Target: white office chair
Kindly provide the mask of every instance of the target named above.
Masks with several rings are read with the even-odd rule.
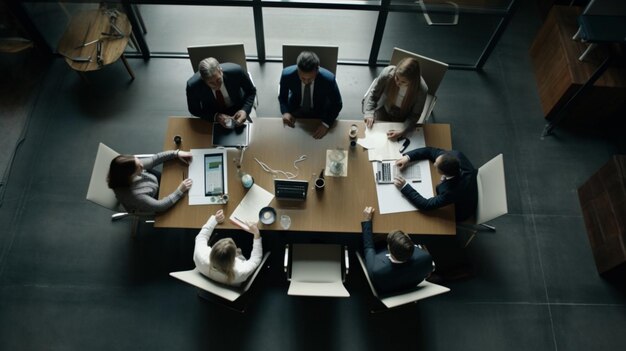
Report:
[[[184,282],[194,286],[199,289],[198,294],[199,297],[215,302],[235,311],[241,312],[245,311],[246,306],[241,304],[240,297],[250,289],[257,276],[264,266],[271,252],[266,252],[257,268],[249,278],[239,287],[228,286],[214,281],[204,276],[195,267],[193,270],[173,272],[170,273],[171,276]],[[218,299],[211,299],[212,295],[218,297]]]
[[[388,295],[381,297],[377,292],[370,278],[362,255],[358,252],[355,253],[373,295],[388,309],[393,308],[411,303],[415,303],[420,300],[430,297],[445,293],[450,291],[449,288],[432,283],[425,280],[418,284],[415,289],[393,295]],[[380,312],[377,310],[372,310],[371,313]]]
[[[330,71],[336,76],[337,63],[338,59],[338,46],[320,46],[298,45],[282,45],[283,64],[283,68],[296,64],[298,55],[303,51],[311,51],[317,54],[320,60],[320,66]]]
[[[457,25],[459,20],[459,5],[452,1],[430,0],[419,0],[414,2],[419,5],[422,11],[423,16],[425,20],[429,26],[435,25],[436,26],[445,26]],[[437,14],[441,14],[446,12],[450,12],[448,8],[452,7],[452,14],[451,21],[447,22],[436,22],[431,19],[429,12],[429,6],[436,10],[435,12],[440,12]],[[444,4],[450,5],[445,7]]]
[[[290,245],[286,245],[285,249],[284,264],[284,269],[287,274],[287,280],[291,282],[288,291],[288,295],[305,296],[346,297],[350,296],[343,283],[349,270],[349,262],[348,258],[347,247],[342,248],[340,245],[324,244],[291,244],[291,250],[292,252],[290,257]]]
[[[503,155],[499,154],[479,168],[477,176],[478,196],[478,200],[476,216],[474,225],[478,225],[493,231],[497,229],[493,226],[485,223],[508,213],[505,180],[503,161]],[[474,231],[466,242],[466,247],[476,235],[476,231]]]
[[[233,43],[231,44],[192,46],[188,47],[187,49],[192,67],[194,73],[198,71],[198,65],[204,58],[212,57],[221,63],[228,62],[235,63],[241,66],[243,70],[247,72],[253,85],[255,85],[252,75],[248,72],[244,43]],[[256,118],[256,108],[258,108],[258,90],[255,98],[254,105],[250,115],[251,118]]]
[[[420,65],[421,74],[428,87],[428,92],[423,112],[418,121],[418,124],[422,124],[427,122],[433,112],[437,99],[436,93],[448,68],[448,64],[423,56],[395,47],[393,50],[390,62],[391,65],[396,65],[404,58],[411,57],[417,60]]]
[[[86,199],[108,209],[117,212],[112,215],[111,220],[114,221],[129,217],[133,218],[131,225],[132,231],[132,235],[135,236],[138,224],[139,218],[148,218],[145,223],[150,223],[155,222],[150,218],[154,215],[150,213],[129,213],[123,211],[112,189],[107,186],[107,177],[111,161],[120,154],[102,143],[99,144],[86,197]],[[151,155],[136,155],[139,157],[146,157]]]

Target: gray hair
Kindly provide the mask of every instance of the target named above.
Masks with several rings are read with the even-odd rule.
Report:
[[[220,68],[219,63],[215,58],[211,57],[204,59],[199,63],[198,67],[198,71],[199,71],[202,78],[203,79],[207,79],[213,77],[215,74],[219,69]]]

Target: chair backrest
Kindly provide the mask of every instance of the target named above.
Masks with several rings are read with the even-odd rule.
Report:
[[[378,298],[387,308],[393,308],[402,305],[414,302],[430,297],[444,293],[449,292],[449,288],[429,282],[425,280],[418,284],[415,289],[397,294],[393,295],[387,295],[384,297],[380,297],[372,283],[370,278],[363,258],[358,251],[356,255],[367,281],[374,296]]]
[[[428,86],[428,94],[435,96],[441,82],[448,68],[448,64],[398,48],[394,48],[390,62],[391,65],[396,65],[403,59],[407,57],[415,58],[419,63],[422,76]]]
[[[591,0],[585,8],[582,14],[587,15],[601,15],[622,16],[626,15],[626,2],[623,0]]]
[[[282,49],[283,53],[283,68],[296,64],[298,55],[303,51],[311,51],[316,53],[320,60],[320,66],[328,70],[336,76],[336,72],[338,57],[338,46],[318,46],[296,45],[283,45]]]
[[[113,191],[109,188],[106,181],[111,161],[120,154],[102,143],[99,143],[98,149],[92,172],[86,199],[111,210],[116,211],[119,207],[119,203]]]
[[[229,62],[239,64],[247,73],[247,65],[244,44],[240,43],[234,43],[232,44],[211,45],[203,46],[191,46],[187,48],[191,63],[194,73],[198,71],[198,65],[204,58],[213,57],[221,63]]]
[[[340,245],[318,244],[292,244],[291,273],[291,281],[288,292],[289,295],[312,296],[346,297],[350,296],[343,283],[342,278],[342,248]]]
[[[260,271],[261,270],[270,254],[270,252],[264,253],[264,255],[259,265],[252,275],[248,279],[245,284],[239,287],[234,287],[225,285],[211,280],[203,275],[195,267],[193,270],[173,272],[170,273],[171,276],[184,282],[215,295],[230,301],[234,301],[247,291],[248,291]]]
[[[477,176],[478,194],[478,201],[476,217],[476,223],[481,224],[508,213],[504,171],[503,160],[503,155],[499,154],[479,168]]]

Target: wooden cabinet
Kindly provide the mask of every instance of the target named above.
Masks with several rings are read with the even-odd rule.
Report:
[[[583,185],[577,190],[591,247],[599,274],[611,271],[623,271],[626,266],[626,155],[615,155],[608,163],[603,166]]]
[[[546,119],[552,119],[560,109],[591,76],[609,54],[608,46],[600,46],[591,53],[586,61],[582,62],[577,59],[586,49],[587,45],[571,39],[577,30],[577,17],[581,14],[581,9],[577,7],[553,6],[545,22],[538,33],[530,49],[530,54],[533,65],[543,112]],[[566,112],[566,121],[575,122],[599,122],[613,115],[622,108],[626,100],[626,68],[615,65],[608,69],[593,86],[580,96],[576,101]],[[614,59],[613,62],[624,62],[623,57]],[[619,56],[619,52],[613,54]]]

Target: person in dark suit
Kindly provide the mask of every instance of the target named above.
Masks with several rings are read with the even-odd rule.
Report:
[[[455,217],[457,222],[463,221],[475,215],[478,201],[477,171],[465,155],[455,150],[448,151],[431,147],[423,147],[405,153],[403,157],[396,161],[396,165],[401,169],[412,161],[427,159],[433,162],[436,168],[441,175],[441,183],[436,186],[437,195],[431,198],[426,199],[410,186],[406,182],[400,175],[394,179],[394,183],[406,198],[421,211],[437,209],[450,204],[455,204]]]
[[[320,120],[320,124],[312,136],[316,139],[324,137],[333,124],[342,108],[342,98],[334,76],[331,72],[321,67],[318,56],[314,52],[304,51],[299,54],[296,64],[283,69],[280,81],[279,102],[284,124],[294,128],[296,118],[316,118]]]
[[[378,293],[382,295],[408,290],[414,288],[421,282],[430,275],[433,270],[433,262],[430,254],[420,247],[415,245],[409,236],[400,230],[393,231],[387,235],[387,248],[377,251],[374,244],[372,229],[372,220],[374,208],[367,206],[363,212],[363,219],[361,223],[363,236],[364,256],[366,267],[371,280]]]
[[[187,81],[186,92],[189,112],[193,115],[212,122],[218,122],[228,129],[232,127],[232,122],[239,126],[247,120],[251,112],[256,95],[256,89],[247,73],[239,65],[232,63],[226,63],[220,64],[215,58],[209,57],[199,62],[198,71]]]

